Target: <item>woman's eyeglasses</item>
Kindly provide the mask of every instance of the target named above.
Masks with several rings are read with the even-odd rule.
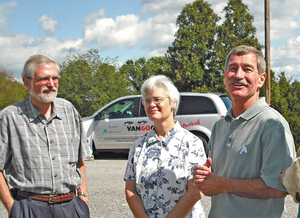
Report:
[[[143,99],[142,104],[145,105],[150,105],[152,101],[155,105],[158,105],[166,99],[169,97],[156,97],[158,98],[150,99]]]

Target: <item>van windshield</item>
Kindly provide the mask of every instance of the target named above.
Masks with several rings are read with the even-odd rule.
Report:
[[[224,103],[227,109],[228,110],[232,105],[231,101],[228,96],[220,96],[221,99]]]

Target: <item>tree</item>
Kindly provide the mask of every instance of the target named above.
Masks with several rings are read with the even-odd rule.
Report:
[[[13,78],[13,72],[10,71],[2,67],[0,67],[0,91],[1,89],[0,96],[0,110],[4,108],[5,107],[18,102],[29,96],[29,94],[28,90],[24,87],[22,83],[19,82]]]
[[[128,94],[127,86],[123,75],[116,71],[116,60],[109,58],[105,60],[101,59],[97,49],[90,49],[86,54],[70,55],[67,60],[60,64],[61,71],[60,75],[61,77],[58,96],[66,99],[73,103],[74,106],[83,117],[88,116],[109,102],[121,96]]]
[[[170,73],[170,66],[168,62],[167,61],[166,57],[154,57],[147,60],[145,59],[147,58],[141,58],[135,61],[131,60],[126,61],[126,63],[120,68],[120,72],[127,80],[128,85],[132,88],[130,88],[132,94],[135,94],[140,93],[140,89],[144,81],[153,75],[164,74],[168,74],[169,71]]]
[[[281,72],[277,79],[274,75],[275,72],[271,71],[271,106],[279,112],[286,119],[290,126],[290,128],[294,138],[296,149],[299,148],[300,142],[300,87],[300,83],[296,80],[292,82],[292,78],[287,79],[284,72]]]
[[[250,14],[248,6],[241,1],[243,0],[229,0],[228,4],[224,8],[223,12],[225,12],[225,20],[218,30],[216,55],[218,62],[218,67],[220,70],[224,70],[225,60],[227,55],[231,50],[233,48],[240,45],[246,45],[253,46],[261,52],[262,46],[256,37],[256,29],[253,25],[254,17]]]
[[[190,91],[194,90],[198,87],[204,87],[211,88],[211,80],[213,76],[210,71],[214,62],[215,52],[215,39],[218,27],[217,23],[220,19],[213,11],[210,7],[210,5],[202,0],[198,0],[193,3],[186,5],[177,19],[176,24],[178,26],[178,30],[175,36],[176,38],[167,51],[167,57],[171,65],[172,72],[169,76],[174,82],[177,88],[181,91]]]
[[[220,25],[216,24],[220,19],[213,11],[210,7],[210,5],[202,0],[198,0],[193,3],[186,5],[177,19],[178,30],[175,36],[176,37],[173,43],[169,48],[166,55],[172,67],[172,72],[170,76],[174,81],[180,91],[202,91],[225,92],[225,88],[222,77],[224,69],[224,65],[227,55],[233,47],[244,44],[254,46],[260,51],[262,47],[255,36],[256,32],[256,28],[252,25],[253,17],[249,12],[248,6],[243,4],[241,0],[230,0],[224,9],[225,15],[225,21]]]

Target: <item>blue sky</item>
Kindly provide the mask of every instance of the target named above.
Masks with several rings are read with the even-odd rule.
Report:
[[[91,0],[87,1],[81,0],[14,0],[0,0],[0,66],[14,72],[15,78],[20,79],[22,68],[28,57],[37,53],[49,55],[59,63],[67,59],[67,55],[70,50],[75,54],[80,53],[86,53],[89,48],[98,48],[102,57],[118,58],[120,66],[129,59],[148,58],[163,55],[174,40],[174,35],[177,30],[175,23],[177,17],[185,5],[194,2],[190,0]],[[271,69],[277,72],[285,71],[287,76],[291,76],[295,79],[300,80],[300,35],[299,10],[300,0],[271,0]],[[254,17],[254,25],[257,29],[257,38],[264,45],[264,0],[243,0],[249,6],[250,12]],[[223,17],[222,11],[228,0],[206,0],[219,16]]]

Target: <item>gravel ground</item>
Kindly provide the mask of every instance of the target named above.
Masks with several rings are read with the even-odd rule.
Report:
[[[124,190],[125,184],[123,180],[124,173],[127,161],[127,156],[120,153],[105,153],[107,154],[96,155],[94,161],[86,161],[86,166],[88,183],[89,201],[89,205],[91,214],[91,218],[128,218],[133,217],[125,199],[125,194]],[[289,195],[286,199],[287,214],[284,215],[283,218],[297,218],[298,205],[293,202],[292,198]],[[210,208],[210,197],[205,197],[201,200],[207,216]],[[8,218],[7,213],[2,204],[0,206],[0,218]]]

